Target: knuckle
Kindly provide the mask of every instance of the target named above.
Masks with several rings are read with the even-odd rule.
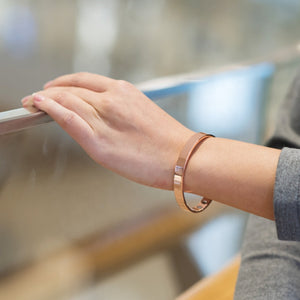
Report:
[[[70,111],[66,113],[65,113],[62,119],[62,122],[65,127],[69,127],[70,126],[73,124],[76,117],[75,113],[71,111]]]
[[[125,80],[117,80],[116,83],[119,89],[123,90],[127,90],[132,88],[133,85],[127,81]]]
[[[85,72],[77,72],[79,73],[75,73],[72,77],[71,80],[71,84],[75,86],[80,85],[81,82],[87,77],[89,73]]]
[[[64,91],[61,91],[57,92],[57,93],[54,98],[58,103],[62,104],[67,97],[68,97],[68,93]]]

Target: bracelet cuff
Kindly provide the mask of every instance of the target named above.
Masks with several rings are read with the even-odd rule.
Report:
[[[213,135],[200,132],[193,135],[187,142],[183,148],[180,153],[175,167],[174,174],[174,192],[176,200],[179,206],[184,210],[192,212],[197,213],[201,212],[206,209],[212,200],[203,197],[198,204],[194,207],[189,206],[185,198],[184,193],[184,181],[185,171],[190,158],[194,151],[197,146],[210,137],[214,137]]]

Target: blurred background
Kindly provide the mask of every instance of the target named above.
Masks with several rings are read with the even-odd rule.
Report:
[[[93,72],[134,83],[164,109],[193,130],[206,131],[224,137],[262,144],[272,132],[279,104],[286,94],[288,87],[300,64],[299,50],[300,3],[295,0],[226,0],[222,1],[210,0],[51,0],[0,0],[0,112],[19,108],[21,98],[42,88],[44,83],[61,74],[83,71]],[[19,132],[0,136],[0,299],[157,299],[173,299],[197,281],[218,271],[239,252],[247,215],[214,202],[203,214],[195,216],[183,213],[177,207],[172,193],[143,187],[128,181],[96,165],[85,154],[56,124],[50,123]]]

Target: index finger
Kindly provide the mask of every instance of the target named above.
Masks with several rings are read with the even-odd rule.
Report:
[[[45,89],[56,86],[68,86],[79,87],[91,90],[97,92],[102,92],[106,91],[109,87],[109,86],[113,84],[114,80],[110,78],[96,74],[85,72],[79,72],[81,73],[77,73],[60,76],[53,80],[48,82],[44,86]]]

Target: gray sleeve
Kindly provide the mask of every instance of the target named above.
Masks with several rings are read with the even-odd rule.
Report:
[[[289,240],[300,241],[300,194],[299,196],[300,188],[300,149],[283,148],[281,152],[277,168],[274,190],[274,210],[277,232],[278,238],[281,240]]]
[[[300,182],[300,150],[290,148],[300,148],[300,71],[293,82],[286,97],[283,102],[279,111],[274,133],[267,143],[268,146],[276,148],[283,149],[280,156],[277,168],[274,190],[274,204],[275,222],[252,215],[249,218],[247,227],[241,252],[242,257],[238,280],[236,285],[235,300],[267,300],[272,299],[276,300],[287,299],[292,300],[300,299],[300,242],[300,201],[299,196]]]
[[[294,300],[299,299],[300,291],[300,242],[296,242],[300,240],[300,201],[299,197],[300,175],[300,149],[283,148],[281,152],[277,168],[274,190],[274,200],[275,222],[256,216],[250,215],[248,222],[241,253],[242,257],[238,278],[235,290],[235,300],[281,300],[285,299]]]
[[[295,240],[300,241],[300,200],[299,191],[300,169],[300,151],[294,148],[300,148],[300,69],[289,89],[289,90],[284,100],[281,104],[276,121],[274,133],[267,143],[267,146],[283,149],[280,156],[276,174],[276,180],[274,188],[274,209],[277,231],[278,238],[282,240]]]
[[[300,299],[300,243],[293,241],[280,241],[277,237],[275,222],[256,216],[252,215],[249,218],[241,252],[242,256],[241,264],[235,291],[235,300],[292,300]]]

